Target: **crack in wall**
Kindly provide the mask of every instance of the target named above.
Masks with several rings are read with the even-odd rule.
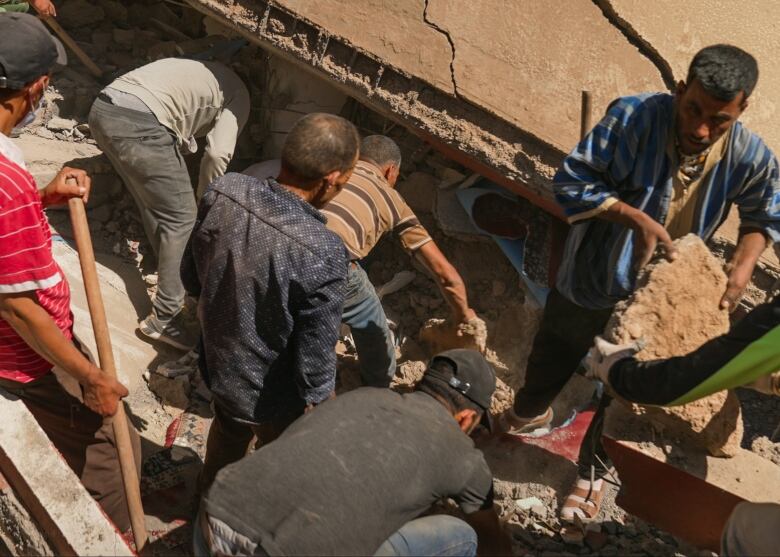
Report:
[[[671,66],[652,44],[641,36],[639,32],[625,19],[620,16],[609,0],[592,0],[595,5],[600,9],[609,23],[618,29],[628,41],[631,44],[637,48],[641,54],[647,58],[658,70],[664,83],[671,93],[676,89],[676,81]]]
[[[456,49],[454,41],[448,31],[437,24],[428,19],[428,14],[429,0],[424,0],[423,19],[426,24],[446,37],[451,49],[450,72],[454,95],[458,98],[461,98],[456,79],[454,65],[455,61]]]

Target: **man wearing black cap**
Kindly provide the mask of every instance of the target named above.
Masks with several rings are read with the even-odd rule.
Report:
[[[129,394],[125,387],[96,367],[74,344],[69,285],[51,253],[51,234],[42,208],[78,195],[86,202],[91,182],[83,170],[64,168],[47,187],[39,190],[25,166],[21,151],[8,136],[14,128],[30,122],[40,104],[53,64],[66,62],[63,47],[33,15],[15,13],[0,13],[0,388],[21,398],[43,429],[88,490],[122,531],[130,527],[111,423],[103,425],[103,417],[113,415],[121,398]],[[77,380],[81,388],[69,393],[59,382],[54,373],[67,375]],[[140,458],[140,446],[136,434],[136,455]]]
[[[509,539],[502,531],[493,507],[493,477],[481,453],[468,436],[480,422],[488,424],[487,413],[495,386],[494,370],[477,351],[458,349],[435,355],[415,392],[403,395],[387,389],[361,388],[330,400],[292,424],[278,439],[240,461],[221,470],[204,499],[195,533],[195,555],[475,555],[478,544],[481,554],[509,553]],[[454,499],[465,514],[465,521],[448,515],[423,515],[434,503],[443,498]]]

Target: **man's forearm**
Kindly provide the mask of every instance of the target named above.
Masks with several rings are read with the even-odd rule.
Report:
[[[475,318],[474,312],[470,309],[465,284],[459,273],[449,262],[434,242],[430,241],[418,249],[415,253],[415,257],[426,269],[435,281],[442,295],[451,308],[456,321],[462,322]]]
[[[65,337],[49,314],[37,301],[32,293],[24,293],[11,295],[0,295],[0,317],[7,322],[32,349],[54,366],[61,368],[83,384],[88,384],[99,370],[85,358],[72,342]]]
[[[727,267],[728,275],[728,282],[726,291],[721,301],[721,307],[726,308],[732,311],[736,308],[743,293],[750,281],[756,264],[767,245],[767,234],[759,229],[744,229],[740,231],[740,235],[735,252]]]
[[[748,268],[752,271],[767,246],[767,236],[765,232],[757,229],[746,229],[741,231],[740,235],[734,255],[731,261],[731,266],[734,267],[740,266]]]

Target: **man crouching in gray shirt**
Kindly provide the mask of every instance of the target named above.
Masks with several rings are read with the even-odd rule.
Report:
[[[478,544],[482,554],[510,554],[508,536],[502,531],[493,504],[493,478],[482,454],[468,436],[486,417],[495,385],[495,373],[484,357],[474,350],[456,349],[435,355],[415,392],[403,395],[387,389],[364,387],[335,398],[295,422],[277,440],[221,471],[204,499],[195,529],[195,555],[475,555]],[[453,498],[465,514],[465,521],[449,515],[420,516],[441,498]]]

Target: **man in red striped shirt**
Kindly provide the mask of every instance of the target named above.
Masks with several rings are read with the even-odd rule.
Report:
[[[43,429],[88,490],[123,532],[130,526],[111,424],[103,424],[103,418],[114,414],[121,398],[128,394],[127,389],[93,364],[80,350],[73,336],[68,283],[52,255],[50,230],[42,206],[62,203],[75,196],[87,201],[91,181],[83,170],[64,168],[49,185],[39,191],[33,178],[26,169],[21,152],[8,137],[13,128],[29,123],[41,101],[53,64],[64,62],[64,50],[38,19],[29,14],[0,14],[0,388],[21,398]],[[82,388],[66,390],[53,372],[74,378]],[[140,448],[137,444],[136,456],[140,458]]]

